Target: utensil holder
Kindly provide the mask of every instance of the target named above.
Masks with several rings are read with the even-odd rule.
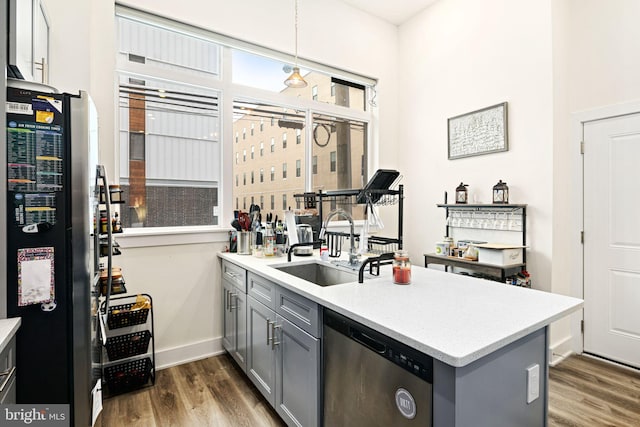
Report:
[[[240,255],[251,255],[251,233],[248,231],[241,231],[237,233],[237,253]]]

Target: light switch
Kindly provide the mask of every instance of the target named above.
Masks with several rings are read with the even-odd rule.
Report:
[[[536,400],[539,396],[540,388],[540,367],[537,363],[527,368],[527,404],[529,404]]]

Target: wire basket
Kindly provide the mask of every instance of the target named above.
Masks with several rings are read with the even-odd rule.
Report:
[[[146,330],[144,331],[115,336],[107,338],[106,346],[107,354],[110,361],[122,359],[146,353],[148,348],[151,336],[150,331]]]
[[[152,363],[150,358],[142,359],[131,361],[104,368],[104,378],[111,394],[117,394],[122,393],[136,389],[144,385],[149,381],[152,369]]]
[[[109,329],[116,329],[146,323],[150,308],[143,308],[135,310],[130,310],[134,303],[110,306],[107,321]]]

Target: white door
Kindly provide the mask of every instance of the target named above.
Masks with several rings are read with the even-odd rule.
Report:
[[[640,113],[584,123],[584,351],[640,368]]]

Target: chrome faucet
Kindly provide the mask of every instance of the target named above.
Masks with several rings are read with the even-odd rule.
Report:
[[[330,220],[336,215],[340,215],[349,221],[350,227],[350,241],[349,264],[353,266],[357,264],[358,259],[358,255],[355,249],[355,242],[354,223],[353,219],[351,215],[345,211],[341,209],[337,209],[332,211],[328,214],[326,219],[321,229],[319,236],[319,240],[323,240]]]

